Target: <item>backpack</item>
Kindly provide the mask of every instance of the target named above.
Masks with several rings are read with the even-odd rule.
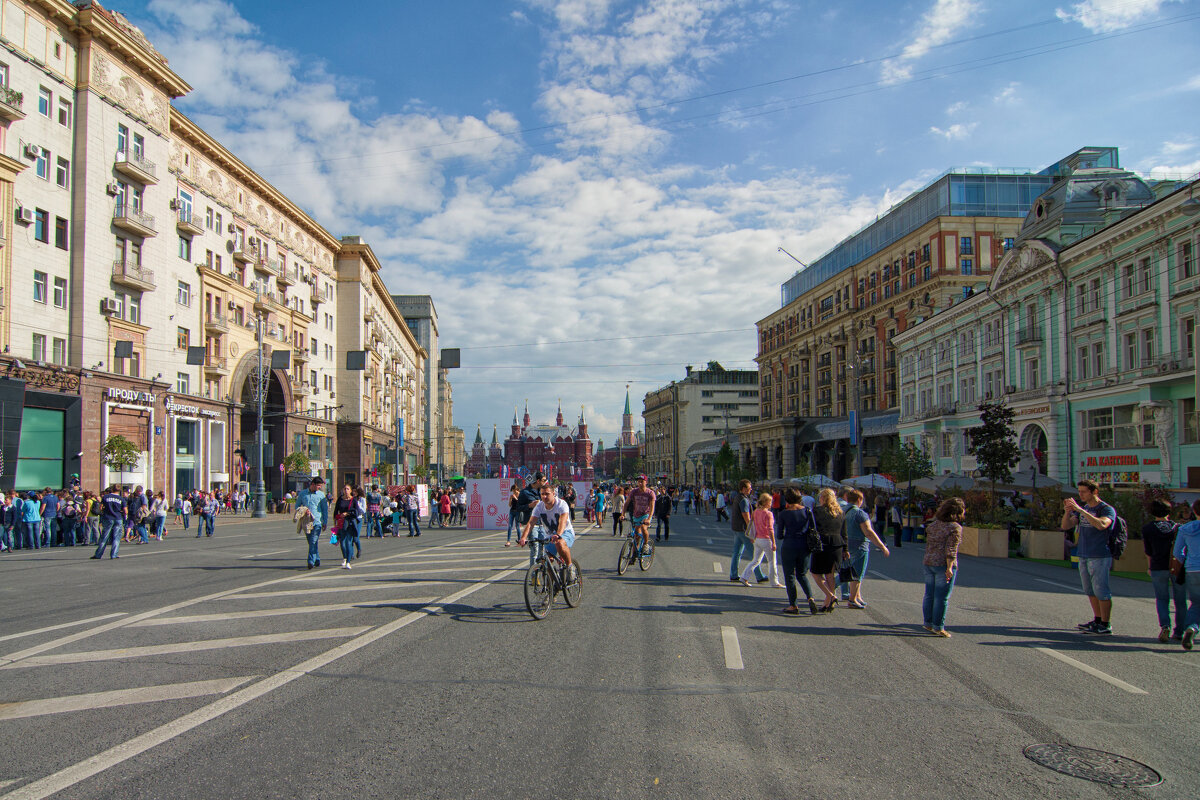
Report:
[[[1114,515],[1113,523],[1109,528],[1109,533],[1108,544],[1114,560],[1119,559],[1125,551],[1128,541],[1128,527],[1126,521],[1120,515]]]

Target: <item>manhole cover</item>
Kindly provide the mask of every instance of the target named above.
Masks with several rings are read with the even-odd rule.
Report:
[[[1038,744],[1025,747],[1022,754],[1038,764],[1063,774],[1120,788],[1139,788],[1155,786],[1163,782],[1161,775],[1151,768],[1137,761],[1107,752],[1069,745],[1055,744]]]

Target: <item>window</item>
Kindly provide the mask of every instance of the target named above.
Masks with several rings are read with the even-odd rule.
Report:
[[[129,130],[125,125],[118,125],[117,138],[117,152],[123,154],[128,152]]]
[[[318,342],[316,338],[311,338],[310,343],[311,346],[310,351],[311,355],[315,356],[319,354],[319,349]]]
[[[1193,277],[1197,274],[1197,270],[1193,250],[1193,244],[1189,241],[1180,242],[1178,249],[1179,278],[1182,279]]]
[[[43,363],[46,359],[46,335],[35,332],[32,336],[32,351],[31,356],[34,361]]]
[[[65,250],[69,250],[69,224],[67,219],[60,217],[55,217],[55,246],[60,249]]]
[[[140,134],[134,133],[132,140],[132,152],[133,156],[139,159],[144,158],[144,137]]]
[[[55,179],[56,185],[62,188],[69,188],[70,170],[70,161],[58,156],[56,166]]]
[[[1087,346],[1077,348],[1077,377],[1082,380],[1087,380],[1090,376],[1090,352]]]
[[[960,261],[960,269],[962,275],[969,276],[973,274],[973,262],[971,258],[962,258]]]
[[[191,239],[180,235],[179,240],[179,256],[180,258],[190,262],[192,253],[192,244]]]
[[[1015,238],[1011,237],[1007,237],[1003,239],[1003,249],[1005,252],[1009,251],[1013,249],[1015,245]]]
[[[7,87],[9,84],[9,69],[7,64],[0,63],[0,86]]]
[[[190,284],[184,281],[178,281],[177,296],[177,303],[181,305],[187,306],[191,305],[192,296],[191,295]]]
[[[1102,343],[1097,342],[1092,344],[1092,373],[1095,377],[1099,377],[1105,373],[1105,363]]]
[[[35,160],[35,170],[37,177],[48,180],[50,176],[50,151],[43,147],[39,147],[37,156]]]
[[[1154,360],[1155,354],[1155,333],[1153,329],[1145,329],[1141,331],[1142,361],[1143,365],[1149,365]]]
[[[219,233],[222,231],[223,222],[222,221],[222,215],[220,212],[216,212],[214,217],[215,225],[214,230]]]
[[[177,348],[182,350],[188,348],[190,341],[190,332],[187,328],[181,327],[177,327]]]
[[[1087,449],[1104,449],[1138,447],[1146,446],[1153,443],[1153,426],[1134,422],[1133,415],[1135,406],[1128,405],[1088,410],[1082,413],[1085,445]]]
[[[190,193],[179,189],[177,197],[178,203],[178,218],[185,221],[191,221],[193,212],[193,199]]]
[[[922,246],[922,261],[927,262],[930,260],[930,244],[926,244]]]
[[[929,280],[931,276],[931,266],[925,266],[923,270],[922,279],[925,280]]]
[[[190,376],[186,373],[180,371],[177,375],[175,392],[181,394],[186,394],[190,393]]]
[[[214,210],[210,207],[206,207],[205,224],[206,229],[213,231],[215,230],[214,225]]]
[[[1125,337],[1125,368],[1129,369],[1139,365],[1137,333],[1128,333]]]
[[[1090,284],[1091,300],[1093,310],[1099,310],[1102,306],[1101,278],[1093,278]]]
[[[65,339],[55,337],[52,341],[52,362],[59,365],[66,365],[67,360],[66,355],[66,343]]]
[[[1030,390],[1039,388],[1040,375],[1039,362],[1038,358],[1030,358],[1025,363],[1025,370],[1026,384],[1025,388]]]
[[[73,107],[70,101],[60,97],[58,107],[58,121],[60,125],[70,128],[73,121]]]
[[[1140,293],[1150,292],[1152,288],[1152,281],[1153,277],[1151,263],[1151,258],[1145,257],[1139,263],[1139,273]]]
[[[65,278],[55,277],[53,285],[53,305],[57,308],[61,308],[65,309],[67,305],[67,288],[68,284]]]
[[[1124,267],[1122,275],[1124,294],[1125,299],[1132,298],[1136,293],[1137,286],[1134,271],[1134,266],[1130,264]]]
[[[33,287],[34,289],[34,302],[47,303],[48,277],[47,273],[35,270]]]
[[[1088,309],[1087,305],[1088,301],[1088,291],[1086,285],[1078,285],[1076,288],[1076,315],[1084,315]]]
[[[135,324],[140,324],[140,296],[129,295],[126,305],[128,313],[127,318],[128,321]],[[136,377],[137,373],[130,373]]]
[[[1193,358],[1195,355],[1196,321],[1194,317],[1190,317],[1181,321],[1180,326],[1180,341],[1182,349],[1182,355],[1186,358]]]
[[[973,254],[973,238],[968,236],[960,238],[960,255],[969,255]]]
[[[52,92],[48,89],[44,87],[40,87],[38,101],[38,113],[48,118],[52,116],[53,99]]]

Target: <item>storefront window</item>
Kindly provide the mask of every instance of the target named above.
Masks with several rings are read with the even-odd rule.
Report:
[[[196,477],[198,444],[198,422],[191,420],[175,419],[175,492],[184,492],[197,487]]]
[[[1183,444],[1196,444],[1200,443],[1200,420],[1197,415],[1196,410],[1196,402],[1194,398],[1185,398],[1180,401],[1180,406],[1183,419],[1182,430],[1183,428]]]
[[[63,485],[63,460],[65,411],[48,409],[25,408],[22,416],[15,486],[16,490],[39,489],[47,486],[56,487]]]
[[[1093,450],[1119,448],[1147,447],[1153,445],[1153,426],[1134,420],[1135,407],[1131,405],[1109,408],[1095,409],[1083,413],[1084,438],[1087,449]]]

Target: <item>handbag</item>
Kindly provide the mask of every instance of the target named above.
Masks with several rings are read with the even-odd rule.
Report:
[[[744,535],[752,541],[755,539],[756,529],[753,514],[751,514],[751,517],[747,525]]]
[[[1169,571],[1175,584],[1184,584],[1186,580],[1186,569],[1184,563],[1180,561],[1173,556],[1171,556],[1169,564]]]
[[[839,583],[850,583],[855,579],[853,572],[852,563],[849,558],[844,558],[839,566],[838,575],[838,579]]]

